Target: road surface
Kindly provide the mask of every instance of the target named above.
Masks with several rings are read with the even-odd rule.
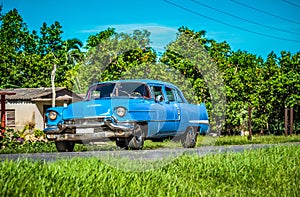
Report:
[[[179,156],[183,154],[191,154],[200,156],[204,156],[208,154],[218,154],[228,152],[241,152],[245,150],[252,150],[260,148],[268,148],[274,146],[279,146],[279,144],[254,144],[250,145],[244,145],[222,146],[206,146],[189,149],[181,148],[169,148],[150,150],[140,150],[132,151],[134,150],[104,151],[98,151],[76,152],[63,152],[41,153],[34,153],[12,154],[0,154],[0,161],[9,160],[15,160],[26,159],[44,161],[55,161],[59,159],[68,159],[76,157],[99,157],[99,158],[108,156],[115,157],[125,157],[131,159],[153,160],[157,160],[169,157],[175,157]],[[280,144],[280,146],[299,146],[300,143],[283,143],[285,144]]]

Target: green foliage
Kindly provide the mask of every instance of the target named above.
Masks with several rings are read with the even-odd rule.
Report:
[[[65,160],[64,159],[53,162],[23,160],[15,161],[5,161],[0,163],[0,168],[1,172],[0,177],[1,196],[84,196],[108,196],[112,195],[119,196],[227,196],[274,196],[278,195],[287,196],[297,196],[300,191],[299,180],[300,182],[300,172],[299,168],[300,162],[299,156],[300,150],[299,146],[279,146],[266,149],[247,151],[240,153],[231,153],[208,155],[204,157],[200,157],[195,155],[183,155],[171,162],[166,163],[159,168],[143,172],[127,171],[122,171],[122,168],[118,169],[97,158],[76,158]],[[129,165],[133,166],[144,165],[133,159],[110,158],[116,164]],[[147,161],[142,168],[149,164],[152,161]]]
[[[147,31],[141,31],[137,30],[132,33],[134,34],[116,33],[110,28],[93,36],[89,37],[88,42],[94,44],[88,44],[88,49],[84,63],[79,65],[74,71],[75,77],[74,90],[82,93],[86,92],[87,88],[93,83],[112,80],[119,79],[123,73],[128,71],[134,67],[145,62],[155,62],[156,56],[152,48],[148,47],[150,33]]]
[[[21,138],[19,133],[14,131],[13,129],[7,129],[6,132],[4,132],[3,136],[2,136],[0,141],[1,149],[7,148],[9,149],[13,149],[20,146],[23,142],[24,140]]]
[[[66,41],[62,39],[62,27],[58,21],[49,26],[45,22],[42,26],[39,33],[35,30],[31,32],[27,29],[27,25],[23,20],[16,9],[14,9],[0,16],[0,77],[0,88],[33,87],[47,87],[51,86],[50,77],[54,62],[58,65],[56,83],[59,85],[64,84],[66,79],[65,76],[67,71],[73,67],[74,63],[74,59],[79,60],[82,56],[80,50],[79,50],[83,43],[77,39],[70,39]]]
[[[36,129],[34,129],[33,134],[34,132],[34,136],[38,138],[44,136],[45,134],[42,130]]]
[[[140,78],[159,79],[174,83],[180,87],[189,101],[196,103],[205,102],[209,112],[212,132],[234,134],[248,129],[248,107],[252,108],[252,128],[254,132],[282,132],[285,106],[295,108],[295,123],[294,130],[300,130],[299,114],[300,108],[300,52],[294,53],[283,51],[277,55],[272,51],[265,61],[260,57],[241,50],[233,51],[227,42],[219,42],[207,38],[204,31],[195,31],[185,27],[180,27],[175,41],[167,45],[162,57],[158,60],[155,52],[151,46],[150,33],[146,30],[135,30],[130,34],[116,32],[114,28],[109,28],[94,35],[90,35],[84,47],[82,42],[76,38],[64,40],[63,36],[62,25],[57,21],[49,25],[44,23],[39,30],[29,31],[26,24],[16,9],[11,10],[6,13],[2,13],[0,8],[0,88],[37,87],[51,87],[51,73],[54,71],[55,86],[62,86],[79,93],[85,93],[88,87],[95,82],[126,78]],[[81,48],[86,49],[85,53],[81,52]],[[56,65],[57,70],[53,70]]]
[[[92,48],[97,46],[104,40],[108,39],[114,35],[116,34],[115,29],[113,28],[108,28],[108,29],[96,34],[97,35],[92,35],[88,37],[86,48]]]
[[[46,141],[44,132],[42,130],[36,129],[34,128],[35,124],[30,122],[24,126],[24,127],[25,128],[20,131],[16,131],[12,129],[6,129],[4,133],[2,138],[0,140],[0,153],[18,153],[39,152],[51,152],[56,151],[56,147],[50,144],[55,144]]]
[[[159,63],[143,63],[137,65],[126,71],[122,73],[121,78],[122,79],[149,79],[166,81],[174,84],[178,86],[184,93],[185,98],[191,103],[197,103],[195,96],[194,90],[188,80],[187,81],[184,75],[183,75],[177,70],[165,64]]]
[[[166,53],[164,55],[161,59],[162,62],[179,71],[190,83],[193,89],[197,102],[205,102],[206,105],[209,111],[210,121],[210,127],[212,132],[220,133],[223,128],[224,130],[224,120],[226,101],[225,86],[222,74],[219,68],[212,59],[207,50],[211,42],[211,41],[204,38],[205,32],[195,32],[185,28],[180,28],[179,31],[178,38],[173,42],[168,45]]]

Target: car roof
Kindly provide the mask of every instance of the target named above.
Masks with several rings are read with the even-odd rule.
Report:
[[[131,79],[127,80],[117,80],[107,81],[95,83],[94,84],[110,83],[125,82],[136,82],[150,84],[164,85],[169,86],[176,87],[177,89],[177,86],[168,82],[161,81],[159,80],[143,79]]]

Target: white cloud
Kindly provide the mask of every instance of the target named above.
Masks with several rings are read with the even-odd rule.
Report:
[[[150,37],[151,41],[151,46],[155,49],[159,51],[163,51],[165,46],[176,38],[177,28],[170,27],[152,23],[148,23],[150,24],[120,24],[104,25],[95,27],[94,29],[82,30],[81,33],[97,33],[104,30],[108,28],[115,28],[117,32],[131,33],[135,30],[143,30],[143,29],[147,30],[151,33]]]

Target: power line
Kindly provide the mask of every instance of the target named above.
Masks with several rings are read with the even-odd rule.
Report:
[[[300,22],[295,21],[288,19],[284,17],[279,16],[265,11],[263,10],[258,9],[254,7],[248,5],[237,1],[235,0],[229,0],[231,1],[242,6],[249,8],[254,10],[265,14],[268,15],[278,18],[282,20],[283,20],[296,24],[298,24],[299,26]]]
[[[237,29],[251,33],[262,36],[276,39],[283,40],[287,41],[300,43],[300,41],[296,40],[283,38],[275,36],[273,36],[257,32],[247,29],[237,26],[221,21],[210,17],[206,16],[194,11],[179,5],[167,0],[162,0],[165,1],[167,3],[179,8],[187,11],[194,14],[208,19],[218,23],[232,27]]]
[[[300,6],[291,2],[286,0],[281,0],[295,7],[300,8]]]
[[[281,29],[270,26],[255,22],[256,21],[252,21],[238,16],[231,14],[227,12],[222,11],[215,8],[199,2],[195,0],[190,0],[194,2],[195,2],[195,3],[207,8],[211,9],[224,14],[232,17],[237,18],[244,21],[260,26],[275,30],[287,33],[298,35],[300,35],[300,33],[297,33]]]

